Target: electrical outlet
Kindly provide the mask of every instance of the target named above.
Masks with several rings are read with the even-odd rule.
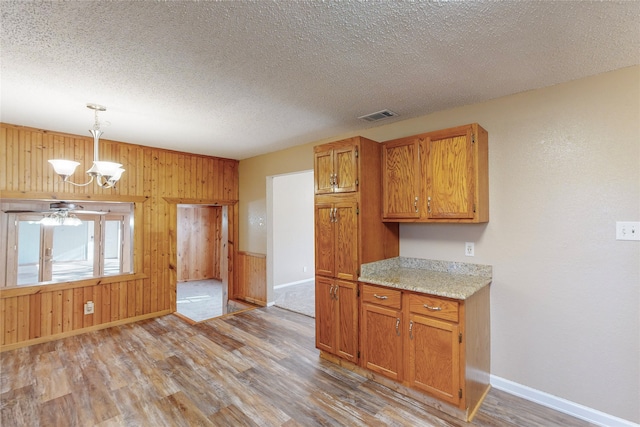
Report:
[[[86,315],[95,313],[94,312],[94,305],[93,301],[86,301],[88,302],[84,304],[84,314]]]
[[[474,243],[472,242],[465,242],[465,255],[468,256],[474,256]]]
[[[640,241],[640,222],[628,221],[617,221],[616,224],[616,240],[635,240]]]

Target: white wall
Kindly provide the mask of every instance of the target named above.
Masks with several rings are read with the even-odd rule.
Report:
[[[494,276],[491,292],[492,375],[625,419],[640,423],[640,242],[615,241],[615,220],[640,221],[640,67],[631,67],[579,80],[356,132],[377,142],[478,121],[489,133],[490,223],[481,225],[457,225],[403,224],[400,228],[400,255],[491,264]],[[293,158],[299,158],[297,170],[308,170],[313,161],[312,146],[326,141],[240,161],[240,249],[261,252],[260,229],[254,230],[248,220],[254,206],[259,206],[266,196],[255,189],[256,184],[264,187],[264,176],[294,171]],[[474,259],[463,255],[464,241],[476,242]],[[334,140],[345,138],[350,135],[337,135]]]
[[[273,233],[273,282],[275,286],[313,279],[315,273],[314,248],[314,176],[312,171],[277,176],[273,178],[273,217],[272,221]]]

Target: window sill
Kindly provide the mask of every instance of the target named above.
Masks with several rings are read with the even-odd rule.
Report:
[[[109,284],[123,282],[130,282],[142,279],[146,279],[147,275],[143,273],[133,273],[129,274],[107,276],[91,278],[74,281],[70,281],[21,286],[13,286],[0,288],[0,298],[5,298],[35,294],[60,290],[65,290],[83,287]]]

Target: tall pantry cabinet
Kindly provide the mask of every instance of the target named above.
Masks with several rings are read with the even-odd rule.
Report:
[[[398,256],[399,252],[398,223],[382,223],[382,185],[381,166],[382,144],[362,137],[351,138],[314,147],[315,227],[316,317],[316,348],[354,363],[358,363],[359,352],[358,331],[358,279],[361,264]]]

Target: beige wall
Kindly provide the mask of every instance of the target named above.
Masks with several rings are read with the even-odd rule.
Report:
[[[489,133],[491,222],[480,225],[457,225],[403,224],[400,228],[400,255],[488,264],[494,267],[491,303],[492,327],[492,375],[634,422],[640,422],[640,242],[615,241],[615,221],[640,221],[640,67],[632,67],[564,84],[419,117],[359,132],[363,136],[380,141],[478,121]],[[240,249],[266,253],[264,239],[250,219],[265,212],[265,176],[312,168],[312,147],[316,143],[240,161]],[[474,259],[462,255],[465,241],[476,242]]]

